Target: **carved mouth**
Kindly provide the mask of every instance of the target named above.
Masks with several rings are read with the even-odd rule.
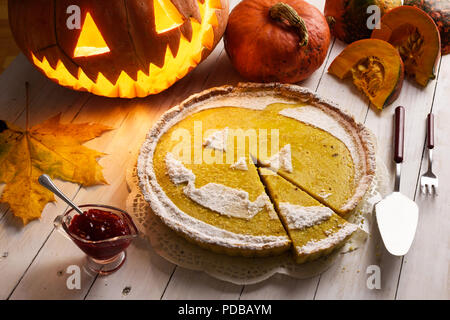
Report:
[[[44,56],[41,62],[31,51],[31,56],[35,65],[47,76],[63,86],[80,91],[87,91],[101,96],[126,98],[143,97],[147,96],[151,94],[156,94],[166,89],[182,78],[199,64],[202,60],[202,56],[205,49],[212,50],[214,43],[214,28],[218,26],[218,21],[215,10],[220,8],[216,0],[205,0],[203,4],[199,2],[199,7],[202,19],[200,24],[195,18],[190,18],[192,29],[192,39],[190,42],[181,34],[178,53],[174,57],[169,47],[167,45],[164,62],[164,66],[159,67],[150,62],[147,72],[138,71],[137,76],[137,81],[133,80],[125,71],[122,71],[116,82],[112,84],[100,71],[95,82],[89,78],[80,67],[78,71],[78,77],[74,77],[67,69],[61,60],[58,61],[54,69]]]

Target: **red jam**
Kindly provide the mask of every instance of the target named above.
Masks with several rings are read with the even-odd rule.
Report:
[[[121,238],[109,241],[101,241],[110,239],[121,236],[131,235],[130,224],[126,221],[127,217],[122,217],[111,212],[98,209],[90,209],[82,214],[73,217],[68,228],[69,234],[77,236],[85,241],[72,237],[74,241],[83,251],[94,259],[103,260],[111,259],[128,247],[131,242],[131,238]],[[85,242],[87,241],[100,241],[102,242]],[[132,227],[134,225],[131,220]]]
[[[93,241],[105,240],[119,236],[130,235],[130,230],[126,222],[116,215],[110,212],[97,209],[89,209],[89,210],[80,215],[75,216],[72,220],[69,227],[69,231],[74,234],[83,239]]]

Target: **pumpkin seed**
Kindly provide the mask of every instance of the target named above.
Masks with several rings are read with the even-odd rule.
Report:
[[[360,71],[364,71],[368,69],[363,65],[361,63],[359,66],[358,64],[358,70]]]
[[[405,70],[409,70],[411,74],[414,73],[415,67],[417,64],[418,57],[423,53],[423,47],[424,39],[420,32],[416,29],[412,31],[408,37],[396,46],[399,52],[405,65]]]
[[[384,68],[378,58],[374,57],[368,57],[358,62],[359,63],[352,69],[353,81],[356,86],[367,95],[371,96],[375,96],[378,91],[382,86],[384,81]]]

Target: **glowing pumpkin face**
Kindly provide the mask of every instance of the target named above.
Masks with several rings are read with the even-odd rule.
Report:
[[[98,95],[113,97],[141,97],[161,92],[183,77],[208,56],[220,39],[225,29],[228,16],[228,0],[60,0],[56,1],[40,0],[9,0],[9,17],[12,31],[19,46],[33,64],[39,68],[45,75],[59,84],[75,90],[88,91]],[[80,8],[80,28],[68,28],[69,8]]]

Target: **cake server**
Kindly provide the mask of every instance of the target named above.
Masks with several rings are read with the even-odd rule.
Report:
[[[405,112],[404,107],[400,106],[395,109],[394,159],[396,166],[395,181],[394,192],[389,195],[375,205],[376,217],[381,236],[385,246],[389,253],[396,256],[402,256],[407,253],[413,241],[417,227],[419,210],[417,204],[406,196],[400,193],[400,188],[401,166],[404,156],[404,134]]]

